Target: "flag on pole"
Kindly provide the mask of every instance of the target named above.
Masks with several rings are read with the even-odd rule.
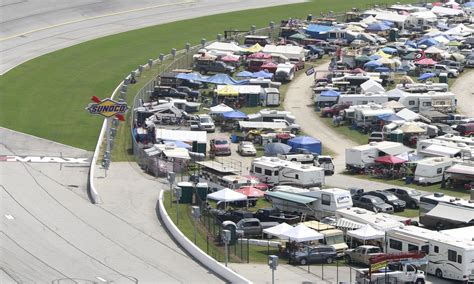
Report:
[[[305,72],[306,75],[309,76],[315,73],[314,67],[312,67],[307,70]]]

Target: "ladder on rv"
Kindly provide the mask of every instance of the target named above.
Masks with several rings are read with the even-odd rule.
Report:
[[[301,223],[306,221],[307,213],[305,212],[304,213],[303,212],[301,216],[300,223]]]

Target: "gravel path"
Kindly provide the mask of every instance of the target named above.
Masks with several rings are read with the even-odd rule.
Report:
[[[474,70],[470,70],[465,72],[453,85],[450,91],[455,94],[457,99],[457,103],[458,111],[469,117],[474,117],[474,89],[473,85],[474,79]]]

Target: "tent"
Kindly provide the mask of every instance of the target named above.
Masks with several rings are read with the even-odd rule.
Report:
[[[382,114],[376,117],[379,119],[388,122],[405,122],[405,120],[404,119],[400,117],[395,114]]]
[[[288,38],[291,40],[302,40],[307,38],[308,37],[304,34],[300,33],[296,33],[292,35]]]
[[[425,73],[421,75],[416,79],[419,81],[424,81],[428,79],[436,76],[436,74],[432,73]]]
[[[424,133],[425,131],[424,129],[417,125],[412,123],[406,124],[405,124],[399,129],[405,134],[415,134]]]
[[[325,97],[339,97],[340,95],[340,93],[334,90],[328,90],[321,92],[320,96]]]
[[[396,113],[398,116],[406,120],[407,121],[412,121],[416,120],[420,118],[419,114],[416,113],[407,108],[404,108]]]
[[[367,93],[371,92],[374,93],[385,92],[385,90],[382,85],[375,81],[376,80],[369,79],[360,85],[362,92],[363,93]]]
[[[262,46],[257,43],[252,46],[246,49],[247,52],[254,53],[260,52],[263,48]]]
[[[242,71],[236,74],[237,77],[242,77],[251,78],[253,75],[253,73],[249,71]]]
[[[390,100],[390,101],[383,103],[382,105],[384,108],[399,109],[405,108],[405,106],[399,102],[394,100]],[[388,94],[390,91],[385,94],[389,96]],[[400,90],[398,89],[393,89],[396,90]]]
[[[222,85],[231,85],[242,84],[243,82],[247,82],[246,80],[242,81],[238,81],[233,78],[230,76],[229,75],[220,73],[212,76],[206,79],[204,82],[213,84]]]
[[[255,71],[252,75],[253,78],[260,78],[269,79],[273,78],[273,74],[269,72],[267,72],[263,70],[260,71],[256,72]]]
[[[374,54],[376,54],[383,58],[390,58],[392,55],[386,53],[381,50],[379,50],[379,51]]]
[[[383,64],[374,60],[372,61],[370,61],[364,64],[364,67],[367,68],[367,67],[370,68],[374,68],[382,66]]]
[[[415,64],[422,65],[434,65],[438,63],[434,60],[430,58],[425,58],[420,60],[419,60],[415,62]]]
[[[270,143],[266,144],[264,150],[265,156],[276,156],[279,154],[285,154],[289,153],[292,148],[291,146],[282,143],[276,142],[278,143]]]
[[[325,25],[311,24],[306,28],[306,34],[314,38],[321,38],[322,33],[323,34],[327,34],[335,27]]]
[[[378,67],[373,70],[376,72],[382,73],[386,73],[390,72],[390,68],[386,67]]]
[[[391,27],[382,22],[374,22],[376,23],[369,24],[366,30],[369,31],[377,32],[389,30],[390,28]]]
[[[263,233],[276,237],[280,237],[281,235],[282,234],[289,230],[293,228],[292,226],[286,223],[282,223],[277,225],[263,230]]]
[[[385,47],[381,49],[383,50],[382,51],[385,53],[390,54],[394,54],[398,52],[397,49],[389,47]]]
[[[231,202],[238,201],[247,200],[247,196],[241,193],[239,193],[235,191],[228,188],[224,188],[224,189],[218,191],[207,195],[207,199],[210,199],[223,202]]]
[[[260,198],[264,196],[265,192],[257,188],[250,186],[244,186],[234,191],[243,194],[249,198]]]
[[[239,62],[239,57],[230,55],[228,55],[221,58],[221,60],[225,62]]]
[[[279,65],[273,62],[269,61],[270,62],[267,62],[262,65],[261,64],[261,69],[269,69],[267,70],[276,69],[278,66]]]
[[[269,54],[268,54],[261,52],[256,52],[258,53],[254,53],[248,56],[247,58],[252,59],[271,59],[272,56]]]
[[[408,93],[400,89],[396,88],[391,90],[390,90],[384,93],[388,96],[389,99],[397,99],[397,100],[401,97],[407,94]],[[409,83],[413,83],[412,79],[409,76],[408,78],[410,79]],[[405,107],[404,105],[403,107]]]
[[[176,76],[177,79],[189,80],[198,81],[203,81],[207,80],[208,76],[202,76],[200,73],[194,72],[190,73],[178,73]]]
[[[377,60],[381,58],[381,56],[377,54],[373,54],[368,57],[371,58],[371,60]]]
[[[305,149],[312,153],[322,154],[322,145],[321,141],[312,137],[308,136],[299,136],[288,140],[288,145],[291,146],[292,150],[295,151],[295,150],[300,148]]]
[[[233,111],[234,110],[230,107],[224,104],[220,104],[212,107],[210,107],[210,114],[222,114],[228,112]]]
[[[368,224],[367,224],[362,227],[358,229],[351,231],[347,231],[347,235],[361,240],[370,240],[384,238],[385,236],[385,232],[383,231],[378,230],[374,228]]]
[[[467,8],[474,8],[474,1],[469,2],[465,3],[462,5]]]
[[[432,38],[425,38],[418,42],[418,46],[425,45],[429,47],[432,46],[437,45],[439,42]]]
[[[174,145],[178,148],[192,149],[192,146],[182,141],[176,140],[167,140],[163,142],[165,143],[164,144]]]
[[[230,85],[226,85],[224,86],[219,88],[216,93],[217,93],[218,96],[237,96],[239,95],[239,91],[237,89]]]
[[[387,164],[391,165],[402,164],[406,162],[406,160],[400,158],[395,156],[389,155],[385,155],[387,156],[382,156],[377,158],[374,160],[376,163]]]
[[[246,114],[242,112],[237,110],[233,110],[233,111],[223,113],[223,117],[226,119],[243,119],[247,118],[247,116]]]
[[[220,42],[215,42],[205,47],[208,50],[215,50],[234,53],[241,52],[245,50],[244,48],[240,47],[236,44],[231,42],[232,43]]]
[[[319,240],[324,238],[324,235],[310,228],[303,224],[299,224],[298,226],[292,228],[287,231],[282,232],[280,236],[288,238],[291,241],[302,242],[315,240]]]
[[[369,56],[365,55],[362,55],[355,57],[355,61],[358,62],[366,63],[367,62],[372,61],[372,60]]]

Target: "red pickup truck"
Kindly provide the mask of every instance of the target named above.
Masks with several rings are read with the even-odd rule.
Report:
[[[342,103],[344,104],[336,104],[330,107],[326,107],[321,110],[321,116],[326,117],[331,117],[335,115],[338,115],[340,112],[341,111],[350,107],[350,104]]]

